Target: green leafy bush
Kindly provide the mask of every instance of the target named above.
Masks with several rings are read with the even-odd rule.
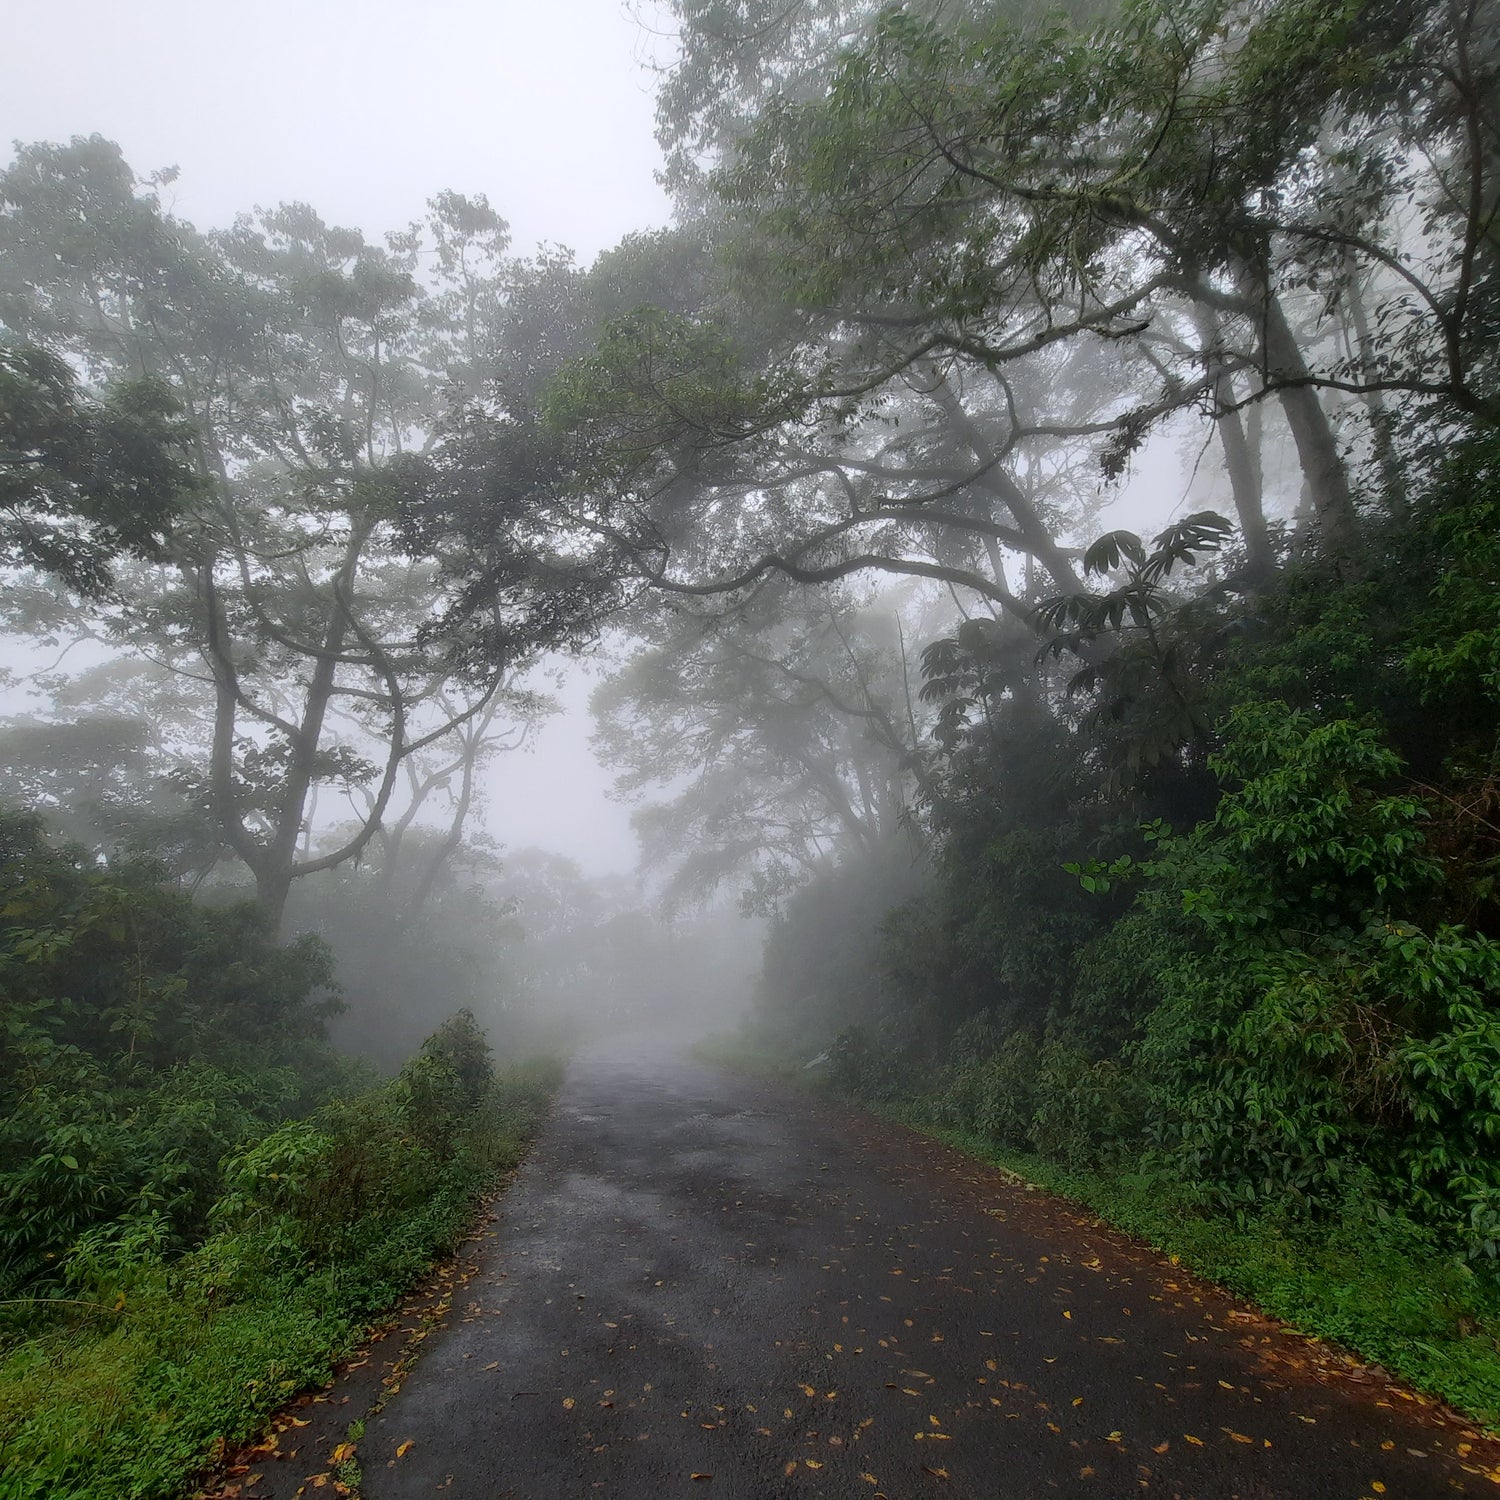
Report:
[[[136,1243],[148,1227],[175,1254],[201,1241],[222,1188],[221,1161],[332,1094],[355,1086],[360,1074],[332,1054],[323,1037],[324,1019],[335,1004],[329,955],[314,939],[278,944],[263,914],[250,905],[216,907],[195,903],[146,861],[99,865],[79,850],[51,845],[33,816],[0,814],[0,1178],[0,1296],[60,1294],[70,1279],[69,1258],[86,1239],[93,1262],[109,1243]]]
[[[386,1307],[466,1231],[478,1197],[518,1160],[555,1090],[559,1069],[548,1061],[478,1074],[484,1039],[462,1015],[439,1031],[403,1076],[328,1102],[303,1119],[286,1122],[233,1154],[225,1169],[226,1190],[212,1211],[213,1233],[198,1247],[176,1255],[167,1217],[152,1209],[101,1222],[74,1242],[68,1265],[81,1306],[70,1302],[4,1349],[0,1362],[0,1494],[3,1500],[99,1500],[173,1493],[207,1461],[216,1439],[243,1440],[294,1392],[322,1379],[362,1335],[371,1315]],[[412,1074],[438,1086],[420,1097],[448,1101],[440,1157],[414,1128]]]
[[[1277,704],[1254,704],[1231,716],[1229,742],[1214,764],[1231,784],[1213,820],[1181,838],[1165,840],[1150,870],[1149,902],[1179,901],[1201,935],[1169,971],[1134,1060],[1151,1083],[1151,1137],[1175,1171],[1221,1205],[1238,1209],[1285,1201],[1309,1212],[1328,1212],[1357,1168],[1370,1168],[1381,1193],[1436,1221],[1483,1220],[1495,1200],[1500,1120],[1500,950],[1488,939],[1445,925],[1428,934],[1403,914],[1441,881],[1442,869],[1426,852],[1422,801],[1391,788],[1400,764],[1374,730],[1341,719],[1323,723]]]
[[[930,1103],[934,1117],[947,1127],[982,1136],[1023,1150],[1033,1146],[1031,1131],[1039,1069],[1039,1047],[1033,1034],[1023,1030],[1006,1032],[986,1013],[965,1023],[955,1035],[948,1063]]]
[[[488,1045],[472,1013],[463,1010],[445,1022],[397,1077],[378,1089],[333,1099],[306,1118],[286,1122],[225,1163],[225,1193],[212,1212],[220,1228],[261,1234],[312,1264],[333,1264],[361,1258],[364,1238],[385,1233],[451,1180],[466,1180],[497,1165],[491,1134],[475,1126],[497,1102],[497,1083]]]
[[[1132,1160],[1135,1155],[1146,1118],[1146,1093],[1137,1074],[1116,1058],[1092,1058],[1080,1048],[1065,1042],[1052,1042],[1042,1050],[1036,1081],[1035,1108],[1029,1133],[1035,1149],[1075,1170]]]

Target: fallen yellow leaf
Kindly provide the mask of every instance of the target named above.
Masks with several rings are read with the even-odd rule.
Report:
[[[396,1452],[396,1458],[402,1458],[411,1450],[414,1445],[414,1440],[407,1440],[398,1445]]]

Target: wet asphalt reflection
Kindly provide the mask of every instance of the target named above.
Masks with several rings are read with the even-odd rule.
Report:
[[[573,1061],[554,1117],[488,1229],[478,1265],[411,1373],[359,1442],[365,1500],[453,1495],[488,1500],[694,1495],[722,1497],[1025,1497],[1034,1495],[1260,1497],[1499,1495],[1500,1447],[1363,1368],[1278,1327],[1084,1214],[898,1127],[656,1048],[596,1047]]]

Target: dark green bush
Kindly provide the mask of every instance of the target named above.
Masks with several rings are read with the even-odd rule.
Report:
[[[179,1253],[201,1240],[222,1187],[221,1160],[335,1092],[355,1087],[359,1075],[332,1054],[323,1037],[324,1018],[335,1003],[328,954],[315,940],[279,945],[262,913],[248,905],[216,907],[195,903],[146,861],[100,864],[75,849],[51,845],[35,817],[0,814],[0,1186],[0,1295],[55,1294],[67,1282],[69,1253],[86,1238],[96,1261],[108,1244],[159,1236],[166,1252]]]
[[[1086,659],[1065,638],[1014,648],[1014,632],[977,619],[928,651],[923,698],[939,705],[939,727],[924,770],[935,847],[928,886],[878,923],[860,905],[852,874],[844,898],[885,950],[863,958],[863,992],[824,986],[819,914],[837,910],[832,871],[804,913],[795,898],[783,928],[803,935],[774,953],[782,1010],[766,1039],[782,1046],[835,1011],[846,1029],[831,1053],[830,1083],[1063,1192],[1303,1328],[1344,1342],[1491,1423],[1500,1411],[1500,627],[1500,434],[1453,443],[1447,460],[1413,481],[1407,514],[1370,523],[1358,567],[1335,571],[1311,553],[1290,560],[1271,584],[1243,594],[1228,568],[1157,583],[1091,636]],[[1153,747],[1141,736],[1170,698],[1182,726]]]
[[[1018,1149],[1032,1149],[1031,1129],[1039,1064],[1039,1050],[1034,1034],[1024,1030],[1006,1031],[988,1014],[971,1019],[955,1034],[947,1067],[930,1104],[938,1121],[949,1128],[995,1140]]]
[[[1116,1058],[1094,1059],[1076,1045],[1053,1041],[1042,1050],[1035,1084],[1035,1107],[1029,1131],[1035,1149],[1077,1171],[1133,1161],[1138,1154],[1147,1108],[1147,1095],[1138,1074]]]
[[[326,1106],[269,1134],[231,1160],[231,1186],[214,1213],[218,1227],[200,1247],[172,1256],[160,1215],[148,1213],[98,1226],[80,1239],[69,1259],[77,1297],[95,1305],[42,1321],[0,1353],[0,1489],[6,1500],[112,1500],[118,1496],[175,1494],[208,1461],[217,1440],[248,1439],[294,1392],[320,1382],[368,1330],[368,1323],[467,1231],[478,1198],[519,1158],[555,1088],[559,1069],[550,1062],[490,1074],[461,1122],[450,1122],[451,1155],[437,1161],[408,1127],[409,1093],[399,1079]]]

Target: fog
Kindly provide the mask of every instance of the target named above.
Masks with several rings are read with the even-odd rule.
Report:
[[[137,170],[180,169],[162,196],[163,210],[203,229],[226,227],[254,205],[304,200],[331,222],[359,227],[372,237],[417,218],[439,186],[486,194],[508,219],[516,248],[565,244],[586,261],[627,234],[665,222],[668,201],[654,179],[661,157],[652,135],[652,63],[661,46],[623,7],[590,0],[541,6],[456,1],[424,7],[340,3],[258,7],[251,19],[232,8],[154,2],[125,10],[98,2],[28,8],[0,62],[0,121],[7,140],[61,140],[97,133],[117,142]],[[634,879],[637,852],[627,809],[607,795],[612,779],[590,752],[587,701],[600,669],[573,655],[545,660],[529,675],[552,708],[518,747],[486,765],[468,836],[499,854],[543,849],[576,863],[575,880],[614,877],[608,894],[561,946],[588,940],[588,929],[651,905],[651,893]],[[339,1041],[394,1066],[453,1004],[471,1003],[497,1028],[507,988],[539,986],[532,949],[559,944],[555,913],[537,917],[526,897],[508,889],[492,907],[502,918],[478,950],[497,965],[502,931],[526,952],[503,978],[460,987],[461,995],[408,993],[410,1018],[389,1020],[392,1039],[369,1037],[363,1012],[397,1004],[371,976],[390,954],[361,967],[349,952],[342,964],[354,1014],[340,1025]],[[657,959],[672,995],[647,1001],[639,954],[623,960],[592,1016],[617,1022],[630,1007],[682,1009],[683,942],[668,926]],[[57,658],[55,644],[15,635],[5,655],[13,681],[3,703],[19,724],[49,709],[47,686],[25,681]],[[591,1018],[579,985],[575,994],[547,996],[546,1005],[568,1011],[561,1038]],[[107,647],[84,644],[69,652],[69,663],[109,660]],[[450,931],[444,959],[462,969],[464,940]],[[66,86],[59,88],[54,63],[66,55]]]
[[[1263,628],[1262,592],[1283,567],[1352,542],[1377,481],[1400,507],[1398,435],[1435,377],[1418,377],[1435,337],[1397,283],[1446,284],[1442,216],[1419,226],[1393,198],[1333,270],[1307,247],[1301,222],[1254,226],[1272,249],[1249,259],[1205,222],[1124,231],[1092,177],[1065,209],[1021,145],[1005,145],[1018,183],[957,191],[993,129],[952,9],[922,6],[943,46],[923,62],[875,29],[876,7],[560,4],[74,4],[26,8],[0,61],[0,111],[15,152],[0,181],[0,346],[5,384],[5,804],[60,840],[79,880],[128,868],[215,910],[246,901],[285,944],[314,933],[333,956],[336,1045],[391,1070],[455,1009],[472,1009],[502,1051],[566,1046],[592,1030],[639,1024],[700,1036],[744,1022],[803,1059],[868,1025],[952,1033],[968,1012],[1046,1014],[1045,980],[1007,978],[1002,934],[1029,921],[1006,903],[965,915],[972,866],[1004,887],[1034,835],[1047,879],[1125,827],[1206,816],[1225,641]],[[1293,149],[1256,192],[1341,203],[1339,181],[1295,182]],[[938,117],[906,113],[927,89],[953,140],[908,178],[900,164]],[[906,82],[879,96],[848,85],[860,47]]]
[[[0,65],[0,132],[6,140],[61,140],[97,132],[117,142],[142,173],[174,165],[182,170],[167,199],[171,210],[202,228],[221,227],[257,204],[312,203],[328,220],[377,233],[419,217],[427,199],[442,186],[488,195],[511,222],[518,246],[564,243],[586,260],[633,230],[665,222],[669,207],[653,176],[660,159],[652,134],[652,61],[658,48],[622,7],[607,0],[561,0],[545,5],[436,0],[417,9],[394,0],[321,0],[313,6],[280,0],[250,8],[158,0],[123,7],[97,0],[20,8]]]
[[[1466,1420],[1492,1420],[1500,1267],[1500,0],[56,0],[13,7],[0,51],[0,1449],[5,1497],[415,1491],[560,1493],[583,1472],[676,1477],[691,1490],[974,1493],[974,1425],[1002,1468],[1011,1408],[935,1404],[924,1432],[888,1380],[932,1330],[932,1275],[971,1209],[972,1274],[950,1280],[954,1313],[1098,1213],[1146,1237],[1073,1300],[1084,1350],[1148,1276],[1232,1266],[1297,1327],[1332,1329]],[[1106,1428],[1110,1381],[1027,1369],[1057,1348],[1058,1278],[977,1342],[933,1331],[929,1386],[1045,1393],[1080,1433],[1054,1465],[1063,1491],[1080,1483],[1086,1430]],[[1089,1440],[1106,1492],[1148,1443],[1169,1489],[1248,1462],[1331,1474],[1340,1461],[1281,1388],[1285,1444],[1224,1429],[1184,1447],[1151,1426]],[[1451,1411],[1408,1453],[1453,1475]],[[1166,1300],[1160,1349],[1198,1313]]]

